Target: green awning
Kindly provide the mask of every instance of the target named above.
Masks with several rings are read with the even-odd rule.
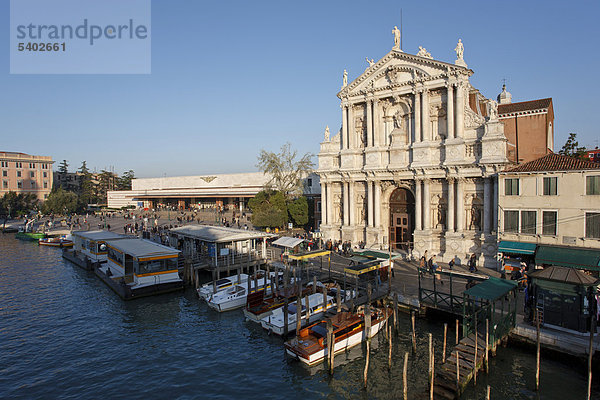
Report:
[[[506,253],[521,254],[527,254],[531,255],[535,253],[537,244],[533,243],[528,243],[509,241],[502,241],[499,243],[498,250],[500,252]]]
[[[540,245],[538,248],[535,259],[535,263],[539,265],[544,264],[561,266],[591,270],[592,271],[600,271],[600,250],[579,248]]]
[[[494,301],[508,294],[517,287],[517,282],[493,277],[488,277],[490,278],[463,292],[467,296],[480,299]]]

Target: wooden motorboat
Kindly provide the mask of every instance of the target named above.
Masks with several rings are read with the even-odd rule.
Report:
[[[270,296],[266,295],[264,291],[257,291],[248,295],[246,305],[244,312],[246,319],[260,324],[262,319],[272,314],[273,311],[283,306],[286,300],[290,303],[296,299],[298,295],[298,289],[297,285],[291,285],[290,287],[277,291]],[[312,288],[306,288],[302,290],[302,297],[312,292]]]
[[[44,246],[56,247],[67,248],[73,247],[73,242],[74,241],[59,237],[55,237],[53,238],[41,238],[38,240],[38,244]]]
[[[308,365],[313,365],[322,361],[328,356],[327,333],[327,320],[321,319],[321,320],[300,330],[299,335],[285,343],[286,353]],[[344,351],[359,344],[367,339],[367,334],[365,329],[364,312],[357,313],[341,312],[331,317],[333,328],[333,332],[335,336],[334,354]],[[393,314],[392,310],[387,308],[383,310],[375,309],[371,311],[371,325],[369,337],[375,336],[382,328],[386,320]]]

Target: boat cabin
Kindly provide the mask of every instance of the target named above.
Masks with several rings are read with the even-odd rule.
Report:
[[[113,232],[101,230],[95,230],[93,231],[77,231],[72,233],[72,236],[74,245],[73,247],[74,251],[88,257],[93,262],[106,262],[107,258],[107,250],[106,241],[110,240],[112,241],[124,239],[128,239],[128,236],[121,235]]]
[[[106,243],[108,255],[106,264],[100,268],[102,272],[113,279],[123,278],[126,283],[133,287],[148,286],[172,282],[181,282],[178,272],[178,258],[180,251],[145,239],[132,238],[125,240],[113,240]]]

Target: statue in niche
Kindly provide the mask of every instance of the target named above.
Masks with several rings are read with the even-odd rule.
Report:
[[[394,114],[393,119],[394,129],[400,129],[402,124],[403,115],[401,114],[401,110],[399,110]]]
[[[367,57],[366,56],[366,61],[369,65],[369,67],[371,67],[375,64],[374,59],[370,59]]]
[[[446,209],[444,205],[440,203],[437,207],[437,223],[436,228],[438,228],[443,229],[443,228],[446,224]]]
[[[364,124],[363,117],[356,117],[355,122],[355,128],[357,136],[359,137],[363,146],[367,145],[366,144],[366,132]]]
[[[326,142],[329,142],[330,140],[330,131],[328,125],[327,125],[325,130],[324,137]]]
[[[464,46],[461,39],[459,39],[459,40],[455,49],[454,49],[456,53],[457,57],[457,60],[463,60],[464,50]]]
[[[469,229],[471,230],[475,230],[480,231],[481,229],[481,207],[477,204],[472,204],[470,212],[470,218]]]
[[[393,49],[400,49],[401,41],[401,33],[397,26],[394,26],[394,28],[392,31],[392,32],[394,36],[394,45]]]

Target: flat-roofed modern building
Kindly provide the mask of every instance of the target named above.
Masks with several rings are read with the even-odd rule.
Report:
[[[31,193],[36,195],[38,199],[42,201],[47,198],[52,188],[53,180],[52,165],[54,162],[50,156],[38,156],[15,152],[0,152],[0,167],[2,178],[2,183],[0,187],[0,197],[9,192],[24,193]]]

